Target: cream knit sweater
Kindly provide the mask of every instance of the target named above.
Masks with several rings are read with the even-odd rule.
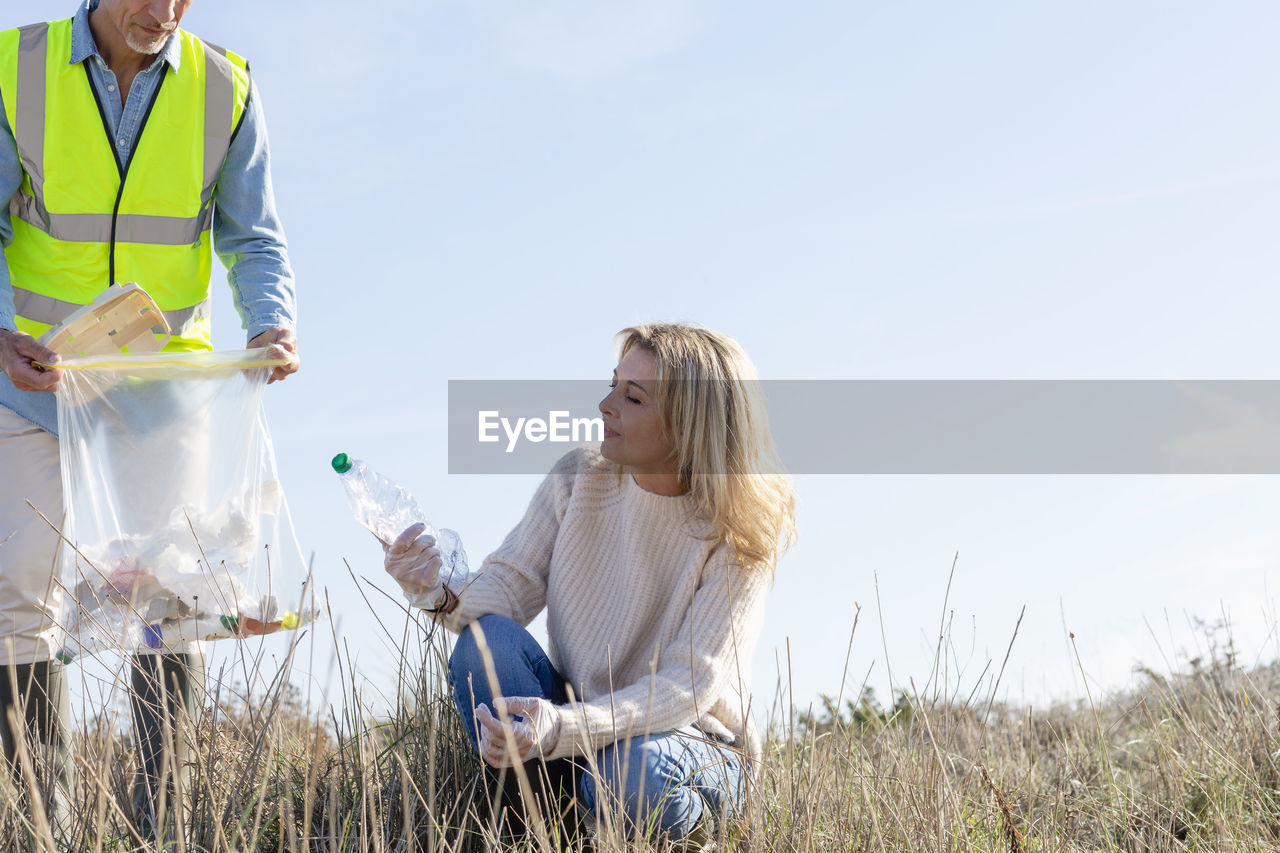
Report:
[[[622,739],[696,724],[703,732],[727,738],[753,758],[759,754],[759,739],[749,719],[749,678],[752,653],[762,626],[764,602],[769,580],[766,572],[746,572],[736,563],[728,546],[713,548],[703,537],[710,526],[692,518],[690,498],[661,496],[641,489],[627,473],[619,480],[615,467],[594,448],[580,448],[562,457],[540,486],[522,520],[460,590],[460,606],[441,621],[455,633],[483,614],[502,614],[526,626],[546,606],[550,660],[568,680],[578,701],[559,707],[562,734],[549,759],[587,753]]]

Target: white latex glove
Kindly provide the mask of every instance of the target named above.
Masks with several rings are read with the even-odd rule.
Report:
[[[385,569],[400,585],[411,605],[428,609],[434,609],[445,593],[439,575],[444,562],[433,535],[424,535],[425,525],[420,522],[403,531],[391,545],[385,547]]]
[[[511,716],[511,746],[522,764],[541,755],[548,755],[557,746],[561,728],[560,710],[547,700],[537,697],[495,698],[495,703],[505,703],[507,714]],[[479,725],[479,752],[482,759],[494,768],[512,767],[511,752],[502,722],[482,703],[476,707],[475,717]]]

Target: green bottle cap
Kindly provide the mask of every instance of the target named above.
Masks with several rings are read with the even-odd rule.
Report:
[[[352,460],[347,453],[338,453],[332,460],[331,464],[334,471],[340,474],[345,473],[352,467]]]

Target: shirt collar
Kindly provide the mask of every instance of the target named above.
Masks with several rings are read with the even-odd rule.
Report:
[[[86,0],[78,8],[73,18],[71,52],[69,64],[80,64],[91,56],[97,55],[101,59],[89,25],[88,14],[99,5],[99,0]],[[168,38],[156,61],[165,61],[175,72],[179,71],[181,56],[180,39],[176,33]]]

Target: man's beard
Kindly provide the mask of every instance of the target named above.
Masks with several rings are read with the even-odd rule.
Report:
[[[161,52],[172,32],[171,30],[164,35],[154,40],[149,40],[143,41],[138,39],[131,33],[127,33],[125,37],[126,44],[135,52],[146,55],[155,55]]]

